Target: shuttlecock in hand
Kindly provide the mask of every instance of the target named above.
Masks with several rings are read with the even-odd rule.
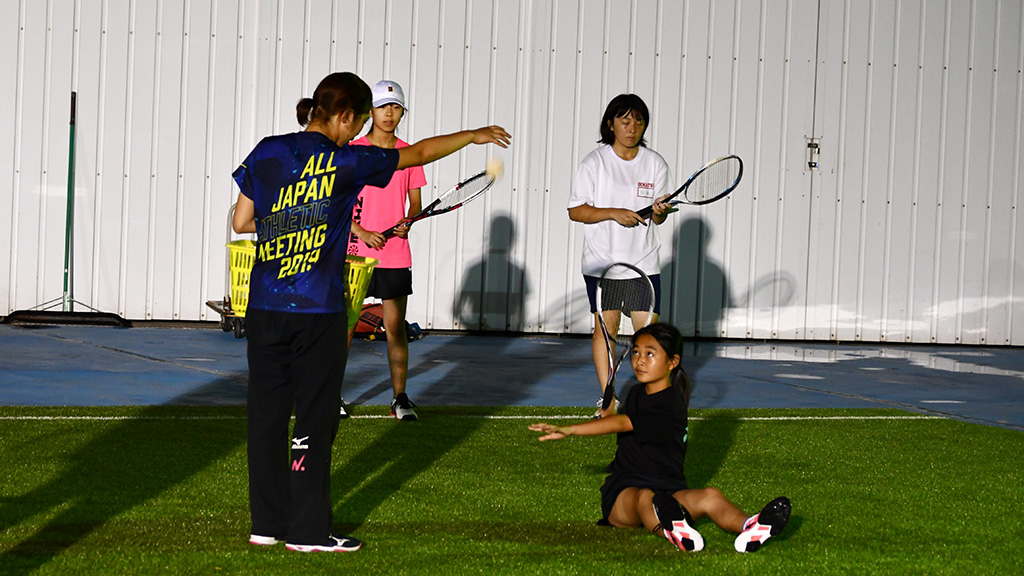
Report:
[[[500,178],[503,174],[504,167],[502,159],[496,156],[492,156],[488,158],[486,165],[486,174],[490,177],[496,180]]]

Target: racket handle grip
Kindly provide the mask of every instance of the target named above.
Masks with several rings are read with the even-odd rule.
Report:
[[[411,226],[415,220],[413,219],[404,219],[398,223],[390,228],[380,233],[386,238],[384,239],[389,239],[395,236],[395,232],[397,228],[404,226]]]
[[[649,218],[653,216],[653,205],[652,205],[636,211],[638,215],[645,219]],[[677,200],[668,202],[668,204],[673,207],[666,210],[663,214],[669,214],[678,211],[678,208],[673,208],[682,202]]]
[[[395,234],[394,230],[399,226],[396,225],[389,229],[382,232],[381,231],[381,235],[386,239],[391,239]],[[372,245],[367,242],[363,241],[366,246],[372,248]]]
[[[608,410],[612,405],[614,401],[615,395],[615,390],[614,385],[610,380],[605,388],[602,400],[601,410]]]

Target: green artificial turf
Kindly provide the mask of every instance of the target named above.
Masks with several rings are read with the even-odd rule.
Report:
[[[732,537],[704,519],[696,524],[707,542],[705,551],[687,554],[643,530],[599,528],[599,487],[614,450],[614,437],[574,438],[541,444],[527,428],[533,415],[586,417],[584,408],[421,408],[420,422],[405,423],[384,417],[386,408],[355,407],[358,417],[342,422],[334,459],[333,492],[337,529],[364,540],[364,550],[350,554],[298,554],[283,548],[249,546],[244,411],[240,408],[0,408],[0,574],[288,574],[333,572],[462,574],[472,573],[617,574],[699,570],[701,574],[1020,573],[1024,565],[1021,543],[1024,538],[1024,433],[889,410],[692,410],[687,471],[691,487],[714,485],[751,515],[776,495],[788,495],[794,512],[786,530],[753,555],[733,552]]]

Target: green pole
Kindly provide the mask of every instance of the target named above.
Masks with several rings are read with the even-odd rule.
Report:
[[[76,91],[71,91],[70,133],[68,175],[67,194],[66,221],[65,251],[63,289],[63,312],[73,311],[73,281],[72,277],[73,269],[73,238],[74,216],[74,193],[75,137]]]

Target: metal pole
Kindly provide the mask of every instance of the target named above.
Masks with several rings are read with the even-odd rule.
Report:
[[[67,192],[66,223],[65,250],[63,290],[63,312],[72,312],[74,307],[73,288],[73,262],[74,196],[75,141],[76,92],[71,91],[70,133],[68,177]]]

